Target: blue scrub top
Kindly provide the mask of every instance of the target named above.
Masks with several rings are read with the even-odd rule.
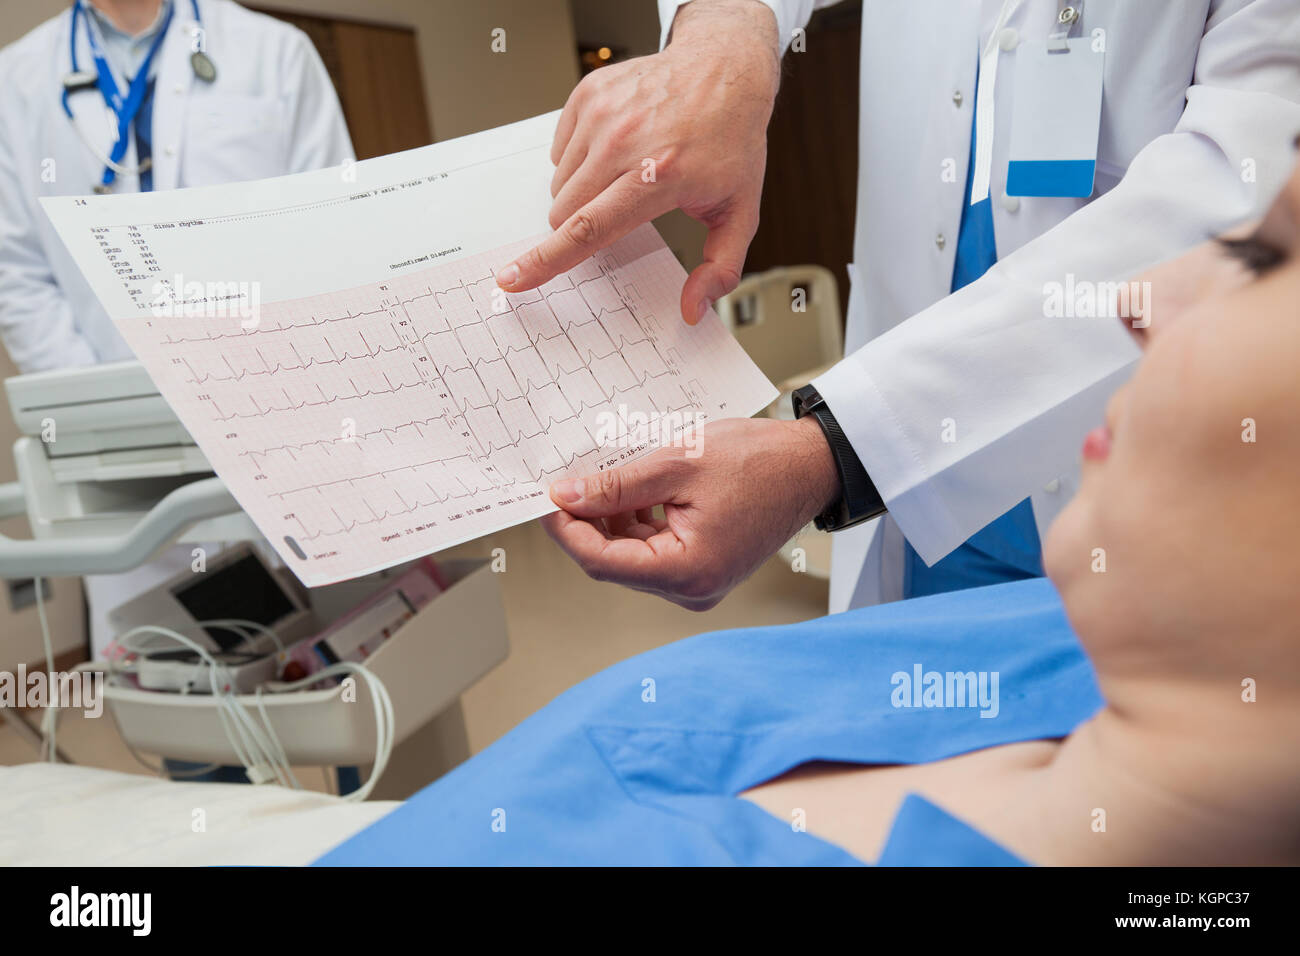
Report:
[[[1040,541],[1030,499],[1026,498],[1003,515],[994,520],[933,566],[927,567],[909,543],[905,543],[903,593],[908,599],[949,591],[1041,576],[1043,572]],[[973,205],[970,201],[975,163],[975,115],[978,97],[973,97],[970,153],[950,292],[955,292],[981,277],[998,260],[990,196]],[[975,87],[979,84],[977,67]]]
[[[1103,704],[1091,666],[1067,624],[1056,591],[1047,579],[1032,579],[867,608],[795,625],[730,631],[698,636],[629,659],[572,688],[488,748],[408,800],[403,806],[326,855],[319,864],[857,865],[862,862],[838,847],[769,814],[736,794],[812,760],[886,765],[928,762],[995,745],[1066,736]],[[1022,861],[939,807],[913,794],[901,805],[878,865],[1012,865]],[[900,703],[894,674],[912,674],[918,664],[924,672],[998,672],[997,716],[982,717],[979,706],[928,706],[917,697]]]
[[[137,154],[137,163],[143,165],[146,160],[152,159],[152,127],[156,80],[151,78],[147,84],[141,107],[133,122]],[[153,177],[152,165],[139,173],[139,192],[153,192]]]

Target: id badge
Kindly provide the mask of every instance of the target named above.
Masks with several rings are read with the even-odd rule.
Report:
[[[1088,197],[1092,194],[1096,165],[1103,80],[1104,49],[1095,49],[1092,39],[1083,37],[1064,41],[1068,49],[1050,53],[1046,45],[1023,43],[1016,52],[1016,72],[1006,187],[1006,195],[1034,197]]]

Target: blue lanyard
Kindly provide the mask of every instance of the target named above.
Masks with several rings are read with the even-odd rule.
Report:
[[[174,3],[168,10],[167,14],[124,98],[117,86],[88,14],[86,34],[94,58],[97,76],[97,85],[107,105],[113,110],[118,122],[117,138],[110,155],[111,163],[118,164],[125,155],[129,142],[129,129],[142,105],[148,88],[151,65],[166,36],[175,8]],[[73,7],[70,37],[72,73],[78,72],[76,46],[78,19],[83,13],[83,0],[76,0]],[[113,183],[117,173],[111,165],[105,167],[101,183],[107,187]],[[69,91],[65,89],[62,96],[64,112],[73,119],[67,100]],[[196,23],[201,23],[197,0],[191,0]]]

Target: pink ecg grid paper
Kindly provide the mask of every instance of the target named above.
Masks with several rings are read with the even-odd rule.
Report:
[[[685,271],[649,224],[536,291],[506,295],[495,283],[493,271],[536,242],[538,237],[353,288],[263,305],[256,322],[230,317],[135,317],[117,320],[118,327],[236,500],[304,583],[312,587],[358,576],[551,512],[547,486],[558,477],[594,471],[610,450],[599,425],[613,416],[691,414],[702,420],[750,415],[769,404],[776,392],[713,314],[694,328],[682,323],[677,307]]]

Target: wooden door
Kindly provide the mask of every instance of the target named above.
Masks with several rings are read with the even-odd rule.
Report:
[[[337,91],[358,160],[430,144],[432,136],[414,30],[408,27],[381,25],[252,7],[302,29],[313,42]]]
[[[782,83],[768,132],[768,159],[758,230],[746,259],[745,272],[756,272],[779,266],[810,263],[827,266],[836,276],[842,306],[848,302],[847,262],[851,261],[857,192],[859,55],[862,6],[860,0],[840,4],[818,12],[808,24],[805,52],[789,52],[784,59]]]

